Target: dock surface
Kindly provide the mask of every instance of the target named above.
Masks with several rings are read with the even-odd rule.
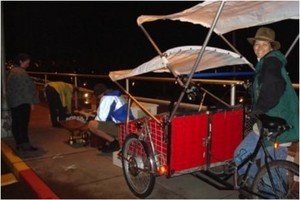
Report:
[[[95,148],[90,146],[72,146],[67,143],[70,133],[67,129],[51,127],[49,111],[46,105],[36,105],[31,114],[29,133],[31,143],[35,146],[41,148],[44,153],[41,156],[32,158],[20,158],[14,153],[15,149],[15,144],[12,137],[2,138],[2,143],[1,148],[3,165],[9,166],[17,180],[27,185],[32,191],[36,193],[37,198],[82,199],[100,199],[104,198],[113,199],[131,199],[136,198],[129,189],[124,178],[123,173],[121,168],[113,164],[112,154],[103,154]],[[238,192],[231,190],[219,190],[189,174],[170,178],[163,176],[157,177],[153,192],[148,198],[161,199],[234,199],[238,198]],[[2,191],[2,196],[6,195]]]

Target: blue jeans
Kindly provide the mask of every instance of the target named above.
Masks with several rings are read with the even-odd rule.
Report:
[[[255,148],[258,141],[259,137],[255,132],[250,132],[236,149],[234,153],[234,158],[238,158],[240,159],[235,159],[235,162],[237,166],[247,157],[253,152]],[[287,157],[287,147],[279,147],[275,150],[273,146],[269,146],[266,148],[269,153],[273,159],[280,160],[285,160]],[[256,166],[256,162],[253,163],[249,171],[249,173],[250,177],[254,178],[257,172],[258,168],[259,167],[260,168],[265,164],[264,153],[261,147],[256,157],[256,161],[260,159],[261,166]],[[238,170],[238,174],[241,175],[245,173],[247,168],[248,164],[245,164],[243,167]],[[274,150],[275,152],[275,159],[274,156]]]

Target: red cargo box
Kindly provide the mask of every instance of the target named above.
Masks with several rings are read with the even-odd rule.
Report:
[[[168,166],[169,175],[172,176],[188,173],[204,169],[208,166],[212,166],[219,165],[233,158],[233,153],[235,149],[242,140],[243,128],[243,109],[235,109],[233,110],[225,110],[214,112],[206,112],[174,117],[169,127],[168,140],[168,144],[164,139],[163,127],[162,127],[152,119],[148,121],[155,150],[159,157],[160,164]],[[136,129],[136,121],[131,121],[128,125],[128,133],[133,133],[140,134],[140,130]],[[125,125],[121,125],[120,143],[122,144],[126,136],[125,129]],[[161,122],[167,116],[157,116]]]
[[[241,143],[243,135],[243,131],[244,113],[242,109],[234,110],[212,113],[211,116],[211,134],[210,157],[210,162],[215,164],[229,160],[233,159],[233,153],[237,146]]]
[[[208,115],[205,113],[198,113],[194,115],[178,116],[173,119],[171,123],[170,144],[170,160],[169,167],[171,175],[174,175],[180,173],[187,173],[191,171],[199,170],[199,167],[205,165],[206,151],[205,140],[207,136],[208,130]]]

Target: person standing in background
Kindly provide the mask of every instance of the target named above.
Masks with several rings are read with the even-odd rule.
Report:
[[[16,57],[15,62],[16,65],[10,70],[7,79],[7,99],[8,105],[11,111],[12,123],[12,133],[15,140],[16,144],[17,153],[22,156],[33,151],[37,151],[38,149],[32,146],[29,140],[28,133],[28,129],[30,118],[31,110],[35,107],[32,105],[39,103],[38,95],[36,87],[32,79],[31,79],[26,71],[30,64],[30,55],[22,53]]]
[[[50,82],[46,85],[45,90],[45,92],[50,111],[51,121],[53,127],[62,127],[59,122],[59,121],[67,119],[66,118],[67,114],[71,114],[72,110],[72,99],[74,92],[78,89],[74,87],[71,84],[59,81],[56,82]]]

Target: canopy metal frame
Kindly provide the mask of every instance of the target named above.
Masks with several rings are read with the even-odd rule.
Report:
[[[171,122],[175,115],[191,82],[193,75],[194,75],[198,65],[201,63],[202,57],[213,32],[219,19],[225,4],[227,0],[222,0],[215,15],[208,32],[204,42],[202,48],[199,52],[196,60],[194,64],[186,82],[183,82],[179,76],[173,71],[170,63],[166,61],[166,66],[176,79],[176,80],[183,88],[177,101],[175,106],[170,113],[165,123],[160,122],[155,116],[151,113],[141,104],[140,104],[138,100],[128,92],[128,88],[126,89],[117,81],[114,82],[129,96],[129,98],[133,101],[149,116],[155,120],[158,124],[166,126]],[[167,59],[158,46],[144,27],[142,23],[138,23],[138,25],[144,33],[147,38],[150,42],[161,58],[167,60]],[[228,104],[221,99],[214,95],[208,91],[201,87],[199,89],[210,96],[223,104],[228,107],[233,107]],[[232,50],[238,54],[243,57],[241,53],[225,38],[223,34],[218,34]],[[296,44],[299,39],[299,33],[284,56],[287,57]],[[251,63],[247,64],[255,71],[255,69]],[[128,79],[125,80],[128,81]]]
[[[189,85],[190,85],[192,78],[195,72],[197,67],[200,63],[204,53],[204,51],[210,39],[214,29],[220,16],[222,10],[225,3],[225,1],[222,1],[217,12],[213,21],[210,29],[207,35],[203,45],[194,64],[191,72],[189,75],[188,79],[185,84],[183,89],[175,106],[171,113],[166,121],[166,125],[168,125],[174,117],[183,98]],[[206,93],[209,94],[211,93]]]
[[[197,67],[200,63],[206,47],[210,39],[221,13],[225,3],[225,1],[221,1],[220,4],[218,11],[215,16],[210,29],[207,35],[203,45],[192,68],[191,73],[189,73],[188,80],[184,83],[172,69],[169,62],[165,62],[167,63],[167,67],[172,74],[173,74],[180,86],[184,87],[183,88],[177,101],[175,106],[172,110],[170,114],[164,124],[163,124],[151,113],[144,108],[142,104],[139,103],[137,99],[128,92],[128,87],[127,90],[120,84],[116,81],[115,83],[143,110],[146,114],[152,118],[158,123],[161,125],[168,126],[174,117],[176,113],[191,82],[193,76],[197,68]],[[154,48],[162,59],[167,59],[159,48],[145,28],[140,23],[140,27]],[[210,96],[228,107],[232,107],[230,105],[225,102],[221,99],[211,93],[207,90],[202,87],[199,88],[199,89]]]

